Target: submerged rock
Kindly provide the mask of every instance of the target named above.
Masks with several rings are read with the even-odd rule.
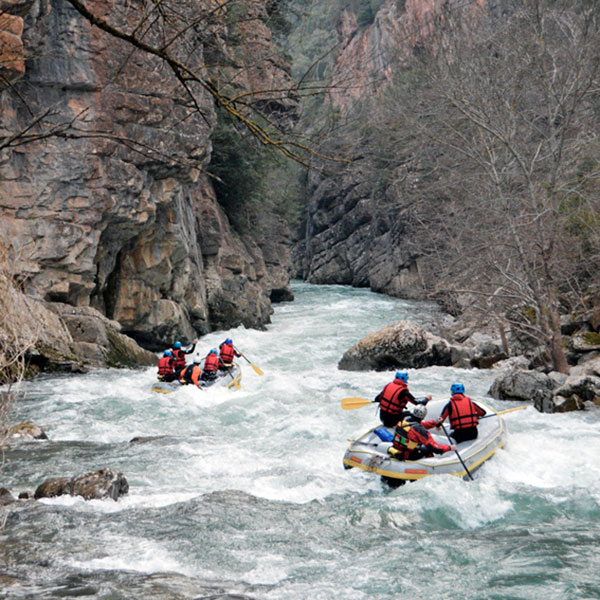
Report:
[[[44,481],[36,490],[34,495],[36,499],[48,497],[54,497],[63,495],[82,496],[85,500],[111,498],[115,500],[129,491],[129,485],[124,475],[109,468],[105,468],[100,470],[71,478],[66,477],[50,478]]]

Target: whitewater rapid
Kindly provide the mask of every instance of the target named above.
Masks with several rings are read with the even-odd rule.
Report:
[[[296,301],[278,305],[266,331],[235,329],[202,336],[197,349],[203,354],[228,336],[265,375],[261,377],[242,359],[242,389],[201,392],[188,386],[171,395],[151,392],[156,368],[135,371],[99,370],[83,375],[45,377],[26,384],[13,419],[34,421],[48,433],[49,442],[21,442],[8,451],[0,482],[14,493],[32,490],[48,477],[80,474],[106,466],[122,472],[130,484],[129,493],[118,501],[87,501],[66,496],[12,509],[0,534],[0,577],[10,578],[0,597],[172,598],[385,599],[404,594],[413,598],[566,599],[600,598],[598,544],[600,540],[600,432],[598,411],[545,416],[529,408],[506,415],[509,442],[467,482],[449,476],[425,479],[392,491],[370,473],[343,470],[342,458],[348,440],[377,423],[374,406],[344,412],[339,405],[343,396],[373,397],[394,373],[338,371],[337,363],[345,350],[365,335],[405,317],[426,324],[441,317],[433,304],[402,301],[355,288],[294,284]],[[469,394],[501,410],[515,405],[486,397],[494,372],[434,367],[408,370],[413,394],[446,398],[450,384],[461,380]],[[138,435],[148,440],[130,443]]]

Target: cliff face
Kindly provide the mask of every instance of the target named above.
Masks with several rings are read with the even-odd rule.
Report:
[[[361,156],[341,172],[331,175],[313,174],[308,182],[306,224],[294,249],[295,268],[298,276],[315,283],[349,284],[400,297],[415,298],[422,296],[425,283],[418,241],[410,236],[410,226],[404,217],[404,208],[410,204],[411,198],[391,184],[375,189],[372,164],[362,151]],[[375,121],[382,105],[390,100],[383,95],[387,87],[400,72],[404,61],[431,42],[431,35],[444,4],[438,0],[387,0],[378,10],[372,24],[365,26],[357,23],[356,14],[348,8],[341,13],[337,31],[340,50],[335,58],[333,81],[344,82],[343,92],[338,86],[330,101],[342,116],[358,122],[357,127],[364,126],[367,119]],[[403,179],[406,175],[390,173],[387,178],[388,182]],[[367,117],[359,117],[354,111],[358,102]],[[401,108],[410,112],[410,105]],[[391,153],[402,149],[392,148]]]
[[[0,233],[13,249],[12,268],[26,294],[48,301],[95,308],[149,348],[159,348],[177,338],[190,339],[209,330],[237,326],[260,327],[269,322],[271,310],[270,298],[289,295],[289,242],[286,224],[272,216],[256,234],[238,235],[216,199],[211,181],[206,172],[212,152],[210,136],[216,121],[213,100],[208,94],[197,94],[203,104],[191,114],[170,71],[154,59],[91,26],[65,2],[0,0],[0,125],[0,135],[24,131],[43,114],[44,122],[28,130],[42,135],[53,130],[54,135],[23,145],[12,145],[0,152]],[[245,54],[256,57],[260,48],[273,50],[268,28],[256,26],[237,43],[249,43]],[[259,76],[283,87],[288,78],[285,65],[271,62],[246,75],[248,80]],[[122,6],[117,0],[95,0],[86,4],[96,16],[109,18]],[[195,52],[196,68],[207,68],[202,47]],[[264,3],[253,2],[251,16],[256,24]],[[126,31],[136,23],[124,21],[120,23]],[[231,51],[221,39],[222,52]],[[197,2],[198,10],[211,2]]]

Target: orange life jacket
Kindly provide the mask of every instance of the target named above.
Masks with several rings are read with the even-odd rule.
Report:
[[[182,369],[179,375],[179,380],[183,383],[193,383],[198,386],[198,381],[202,373],[201,365],[195,364],[189,364],[186,368]]]
[[[478,418],[476,409],[471,399],[468,397],[461,394],[455,394],[451,397],[450,401],[452,405],[452,411],[450,415],[450,424],[453,430],[475,427],[478,425]]]
[[[213,353],[209,353],[205,358],[204,367],[204,371],[208,373],[214,373],[218,370],[219,364],[219,356]]]
[[[379,395],[380,407],[381,411],[393,414],[398,414],[402,412],[406,406],[407,400],[398,398],[402,391],[408,390],[407,384],[403,381],[399,379],[395,379],[395,380],[387,384]]]

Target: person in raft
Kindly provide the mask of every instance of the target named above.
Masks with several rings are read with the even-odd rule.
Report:
[[[241,355],[234,347],[232,340],[233,339],[227,338],[219,346],[219,350],[220,368],[224,370],[230,369],[233,365],[234,357],[240,357]]]
[[[204,381],[211,381],[216,378],[217,371],[219,367],[219,358],[218,353],[216,349],[211,349],[207,355],[204,360],[204,367],[202,373],[201,379]]]
[[[433,397],[429,394],[422,400],[416,400],[414,396],[409,392],[407,384],[408,378],[408,373],[404,371],[398,371],[395,375],[395,379],[386,385],[379,394],[375,397],[374,402],[379,402],[380,406],[380,419],[385,427],[394,427],[398,421],[400,416],[403,413],[409,401],[413,404],[425,404]]]
[[[179,380],[181,384],[193,384],[198,386],[200,380],[202,375],[202,369],[200,365],[201,359],[195,356],[193,363],[183,368],[179,374]]]
[[[486,411],[465,395],[465,389],[463,383],[453,383],[450,389],[451,397],[448,403],[446,404],[436,422],[436,426],[439,428],[445,419],[449,417],[451,429],[450,435],[459,443],[466,441],[476,439],[478,435],[478,422],[479,418],[485,415]]]
[[[162,357],[158,360],[158,372],[157,376],[159,381],[170,382],[178,378],[178,371],[175,371],[174,366],[174,361],[171,350],[165,350]]]
[[[186,355],[193,353],[198,339],[194,339],[191,348],[184,350],[180,341],[174,342],[172,348],[174,363],[174,369],[176,373],[180,373],[180,371],[186,367]]]
[[[388,453],[394,458],[401,460],[417,460],[421,458],[433,456],[433,454],[442,454],[451,450],[456,450],[456,445],[451,445],[441,444],[435,441],[422,422],[427,413],[427,408],[423,405],[416,405],[412,412],[406,410],[401,414],[401,419],[396,426],[392,446],[388,449]],[[435,421],[428,421],[429,428],[435,426]]]

